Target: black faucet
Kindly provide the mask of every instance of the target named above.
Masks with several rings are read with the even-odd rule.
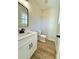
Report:
[[[18,32],[20,33],[24,33],[25,31],[25,29],[23,28]]]

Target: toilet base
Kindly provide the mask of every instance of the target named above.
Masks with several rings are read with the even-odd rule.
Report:
[[[39,41],[44,42],[46,42],[46,39],[39,39]]]

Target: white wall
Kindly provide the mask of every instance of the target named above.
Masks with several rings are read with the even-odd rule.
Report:
[[[37,4],[36,5],[35,1],[31,0],[30,2],[29,0],[30,8],[29,10],[30,12],[29,16],[30,14],[30,24],[29,24],[31,29],[35,31],[39,31],[40,29],[40,25],[41,15],[41,11]]]
[[[57,33],[57,27],[58,15],[58,10],[55,8],[49,8],[51,9],[46,9],[42,11],[42,17],[41,24],[42,22],[41,26],[42,28],[41,29],[44,34],[47,34],[49,40],[56,41],[52,38],[55,38]]]

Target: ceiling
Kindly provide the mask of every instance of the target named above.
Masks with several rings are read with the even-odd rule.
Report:
[[[59,4],[59,0],[35,0],[37,4],[38,4],[41,9],[51,8],[52,7],[57,7]]]

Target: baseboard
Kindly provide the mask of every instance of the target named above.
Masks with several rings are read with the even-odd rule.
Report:
[[[47,37],[47,40],[54,41],[56,41],[56,38],[52,37],[54,38],[51,38]]]

